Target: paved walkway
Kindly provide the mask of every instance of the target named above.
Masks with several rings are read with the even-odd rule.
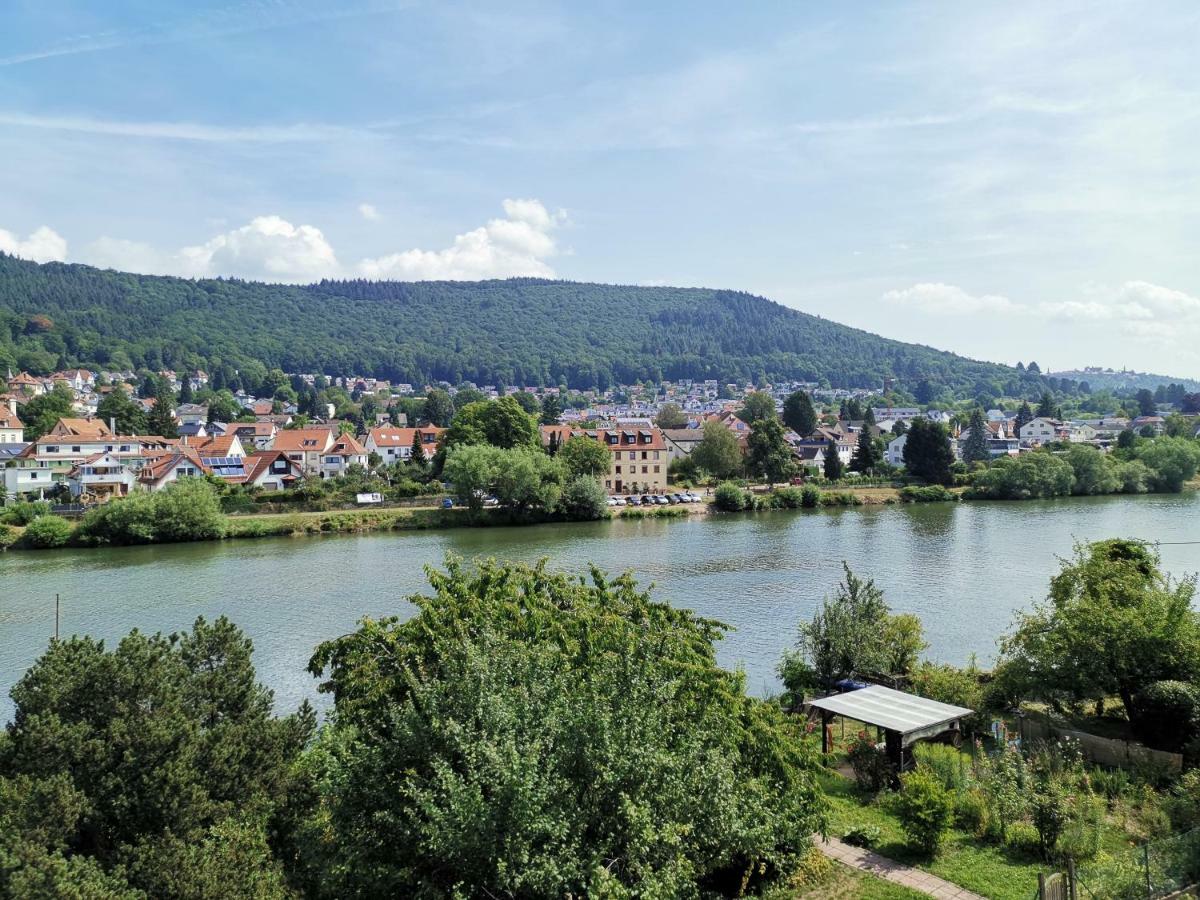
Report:
[[[948,900],[986,900],[983,897],[921,870],[907,866],[864,848],[855,847],[835,838],[824,840],[817,837],[815,844],[824,853],[832,859],[850,867],[937,898]]]

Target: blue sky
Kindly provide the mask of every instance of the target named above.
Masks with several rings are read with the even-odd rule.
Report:
[[[1036,359],[1045,369],[1098,363],[1200,378],[1200,50],[1200,6],[1193,2],[773,4],[659,3],[428,4],[390,0],[226,0],[219,2],[7,0],[0,37],[0,248],[36,259],[64,259],[139,271],[303,281],[326,276],[473,278],[529,273],[609,282],[740,288],[878,333],[1005,362]]]

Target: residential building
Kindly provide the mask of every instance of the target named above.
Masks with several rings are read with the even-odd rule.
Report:
[[[616,429],[597,430],[595,437],[609,449],[612,456],[610,470],[604,481],[605,490],[615,493],[660,493],[667,490],[668,448],[661,430],[653,426],[641,426]]]
[[[907,432],[894,438],[888,442],[885,453],[885,460],[889,465],[896,466],[904,466],[904,450],[907,438]]]
[[[1043,445],[1060,439],[1060,436],[1065,437],[1064,426],[1060,420],[1044,417],[1036,417],[1020,428],[1019,437],[1022,444],[1028,446]]]
[[[23,424],[16,414],[4,407],[0,407],[0,444],[12,444],[23,443],[24,429]]]
[[[292,460],[281,450],[264,450],[251,453],[245,460],[244,484],[249,487],[257,487],[269,491],[279,491],[292,488],[299,479],[303,477],[303,469],[299,464]]]
[[[417,428],[407,428],[388,425],[382,425],[369,431],[363,444],[368,453],[377,453],[385,464],[410,460],[414,441],[418,436],[424,454],[427,460],[435,454],[442,434],[446,430],[435,426],[428,426]]]
[[[93,456],[76,465],[68,474],[66,480],[72,496],[90,503],[107,501],[113,497],[127,496],[138,482],[138,475],[127,458],[123,458],[112,452],[103,452]]]
[[[678,429],[663,429],[662,433],[667,446],[670,461],[687,457],[691,453],[704,437],[703,429],[680,428]]]

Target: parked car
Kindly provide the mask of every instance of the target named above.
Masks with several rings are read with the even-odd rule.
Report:
[[[626,503],[631,506],[638,506],[641,502],[637,496],[631,495],[626,499]]]
[[[607,506],[612,507],[624,506],[624,500],[621,498],[613,496],[609,496],[607,500]]]
[[[454,503],[453,499],[449,498],[444,498],[441,505],[445,509],[449,509],[454,507]]]
[[[703,499],[700,495],[693,492],[689,492],[685,495],[688,502],[697,503],[703,501]]]
[[[679,493],[673,493],[667,496],[670,502],[675,504],[682,503],[686,502],[683,495]]]
[[[670,503],[669,499],[663,495],[655,495],[653,498],[655,504],[660,505],[669,505]]]
[[[643,505],[654,505],[656,501],[653,495],[642,495],[640,499]]]

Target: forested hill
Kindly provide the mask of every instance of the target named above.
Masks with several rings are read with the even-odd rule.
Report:
[[[829,385],[877,387],[886,376],[911,389],[922,379],[961,391],[1029,392],[1038,378],[1010,368],[887,339],[795,311],[765,299],[737,291],[603,285],[531,279],[472,282],[326,282],[303,286],[136,275],[78,265],[33,263],[0,254],[0,366],[42,371],[87,364],[110,368],[186,369],[262,364],[290,371],[369,374],[420,385],[432,380],[486,384],[551,385],[563,382],[580,389],[661,378],[778,379],[828,380]]]

